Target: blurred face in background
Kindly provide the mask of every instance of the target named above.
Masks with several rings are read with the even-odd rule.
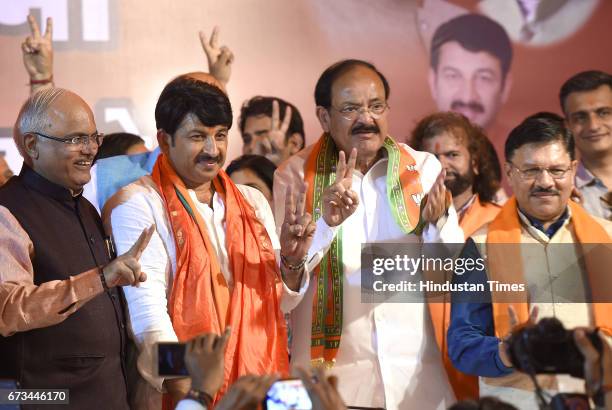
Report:
[[[581,92],[574,92],[569,94],[565,102],[565,109],[566,121],[574,137],[576,146],[581,155],[589,159],[592,158],[612,156],[612,90],[608,85],[603,85],[594,90]]]
[[[445,184],[452,194],[454,198],[470,189],[471,193],[477,171],[477,167],[470,154],[466,143],[467,137],[462,138],[455,134],[461,135],[462,131],[458,130],[442,132],[434,137],[423,139],[423,149],[433,154],[438,158],[446,172]]]
[[[298,133],[283,136],[283,143],[280,147],[271,143],[274,138],[271,134],[272,126],[272,118],[264,114],[259,115],[253,115],[246,118],[244,125],[244,130],[242,131],[243,145],[242,153],[245,155],[250,154],[264,156],[277,165],[299,151],[304,143],[302,135]]]
[[[484,128],[492,124],[498,112],[507,99],[511,85],[511,79],[509,75],[504,78],[500,61],[492,55],[485,51],[471,52],[465,49],[455,40],[444,44],[440,47],[438,67],[430,69],[429,82],[431,93],[439,111],[452,111],[461,113],[474,123]]]

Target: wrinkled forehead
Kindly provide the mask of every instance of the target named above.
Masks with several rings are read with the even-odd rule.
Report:
[[[378,74],[369,68],[361,66],[356,66],[349,69],[337,77],[332,85],[332,103],[350,102],[363,103],[367,103],[375,101],[386,101],[386,98],[384,86]]]
[[[515,165],[519,166],[523,165],[543,167],[556,166],[568,166],[571,162],[571,158],[564,144],[560,141],[551,141],[553,142],[541,143],[527,143],[516,149],[511,160]]]
[[[82,98],[75,94],[67,91],[52,102],[46,112],[46,120],[45,128],[49,130],[61,130],[64,134],[77,133],[93,133],[96,129],[95,121],[92,110]]]

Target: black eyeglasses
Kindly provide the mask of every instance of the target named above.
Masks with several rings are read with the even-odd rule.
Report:
[[[62,138],[46,135],[42,133],[38,132],[28,132],[29,134],[33,134],[38,136],[56,141],[66,144],[69,148],[75,150],[88,145],[92,142],[98,147],[102,144],[104,134],[96,132],[90,135],[79,135],[70,137],[66,137]]]

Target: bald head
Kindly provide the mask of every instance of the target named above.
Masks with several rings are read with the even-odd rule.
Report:
[[[52,129],[55,122],[63,120],[67,118],[66,113],[70,107],[75,108],[78,112],[80,117],[87,116],[93,120],[93,114],[91,110],[84,100],[76,94],[68,90],[61,88],[52,87],[42,89],[29,97],[21,108],[14,126],[13,137],[16,145],[25,162],[31,165],[31,160],[25,149],[24,142],[24,138],[25,134],[34,132],[47,133]]]
[[[79,192],[90,179],[90,169],[98,149],[98,140],[94,135],[97,131],[92,111],[85,101],[78,95],[68,90],[57,88],[47,88],[36,93],[27,100],[21,109],[14,130],[14,139],[25,162],[39,174],[55,184],[65,187],[74,193]]]

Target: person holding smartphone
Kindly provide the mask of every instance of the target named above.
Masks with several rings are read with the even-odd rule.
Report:
[[[185,363],[191,379],[191,389],[189,395],[178,403],[176,410],[202,410],[212,408],[212,399],[223,383],[224,354],[231,331],[229,329],[222,335],[206,334],[196,338],[188,343],[185,353]],[[266,375],[262,376],[248,375],[239,379],[231,386],[227,393],[214,408],[218,410],[241,410],[256,409],[258,405],[265,401],[267,394],[274,383],[281,382],[276,375]],[[300,378],[290,381],[300,380],[310,399],[313,410],[342,410],[347,409],[337,390],[337,378],[333,376],[327,377],[322,368],[311,370],[299,367],[296,371]]]

